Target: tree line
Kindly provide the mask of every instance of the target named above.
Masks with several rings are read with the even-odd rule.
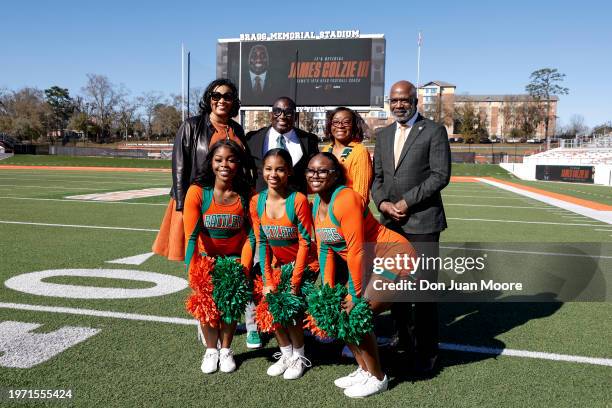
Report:
[[[180,94],[165,96],[160,92],[149,91],[135,96],[124,86],[114,84],[104,75],[88,74],[86,82],[79,95],[73,96],[68,89],[57,86],[42,90],[30,87],[12,91],[4,88],[0,88],[0,131],[22,141],[54,143],[61,140],[65,142],[73,138],[81,138],[101,143],[132,139],[141,140],[164,140],[174,137],[182,119]],[[198,103],[203,92],[203,88],[193,88],[190,93],[190,112],[198,112]]]

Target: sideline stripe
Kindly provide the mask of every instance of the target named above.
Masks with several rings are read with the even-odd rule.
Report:
[[[24,165],[0,165],[0,170],[25,170],[29,169],[44,170],[52,170],[75,171],[94,171],[117,172],[152,172],[171,173],[171,168],[139,168],[117,167],[92,167],[84,166],[80,167],[76,166],[52,166],[34,165],[30,166]]]
[[[137,314],[74,308],[8,303],[0,302],[0,308],[20,310],[44,312],[114,318],[127,320],[144,321],[175,324],[193,326],[197,326],[198,322],[193,319]],[[448,343],[440,343],[440,348],[446,350],[485,354],[510,356],[531,358],[588,364],[595,365],[612,366],[612,359],[579,356],[521,350],[492,348]]]
[[[43,226],[62,227],[83,228],[96,229],[117,230],[138,231],[153,232],[157,232],[160,230],[156,229],[133,228],[121,227],[95,226],[81,225],[59,224],[42,223],[26,222],[10,221],[0,220],[0,224],[7,224],[28,225]]]
[[[557,193],[525,185],[510,182],[490,177],[482,177],[482,179],[508,186],[517,189],[541,195],[591,209],[601,211],[612,211],[612,206],[564,194]]]
[[[45,198],[23,197],[1,196],[0,197],[1,198],[19,200],[49,201],[60,202],[68,202],[81,204],[85,203],[118,204],[138,205],[157,206],[162,206],[166,207],[168,204],[158,203],[140,203],[136,202],[114,201],[98,201],[88,200],[66,199],[55,199]]]
[[[546,360],[570,362],[606,366],[612,366],[612,359],[604,358],[599,358],[570,355],[522,350],[495,348],[474,346],[449,343],[440,343],[440,348],[445,350],[458,351],[473,353],[498,355],[528,358],[542,359]]]

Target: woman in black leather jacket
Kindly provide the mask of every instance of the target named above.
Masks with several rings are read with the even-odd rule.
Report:
[[[199,114],[185,120],[179,129],[174,143],[172,159],[172,188],[170,194],[171,198],[162,222],[159,232],[153,245],[153,252],[173,260],[184,261],[185,248],[182,215],[185,196],[190,185],[205,167],[205,160],[209,147],[217,141],[225,138],[234,140],[244,148],[250,159],[251,155],[245,137],[243,128],[236,122],[232,118],[238,115],[240,104],[237,87],[229,79],[216,79],[208,85],[199,104],[200,110]],[[249,181],[254,185],[256,174],[254,163],[250,162],[244,164],[249,176]]]

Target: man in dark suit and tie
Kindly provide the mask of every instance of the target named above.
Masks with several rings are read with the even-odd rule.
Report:
[[[407,81],[400,81],[392,85],[390,92],[390,110],[396,121],[377,132],[374,159],[375,174],[372,189],[373,200],[381,214],[381,223],[404,235],[414,246],[418,254],[433,257],[439,256],[439,234],[447,225],[440,191],[450,182],[451,166],[450,147],[445,127],[420,115],[417,110],[417,91],[413,84]],[[422,373],[430,373],[435,368],[438,352],[438,317],[437,302],[398,303],[393,304],[392,313],[402,342],[410,341],[416,353],[415,369]],[[437,269],[421,270],[421,277],[431,281],[437,281]],[[413,333],[409,334],[408,323],[414,314]]]
[[[310,157],[318,152],[318,140],[317,136],[294,127],[296,116],[296,104],[290,97],[281,97],[275,100],[270,115],[271,126],[247,133],[246,137],[248,145],[258,173],[256,188],[258,192],[268,187],[262,177],[263,162],[262,158],[268,150],[275,148],[283,148],[290,153],[293,163],[293,175],[289,181],[291,186],[298,191],[306,194],[305,169]]]
[[[269,106],[275,96],[273,92],[270,68],[270,59],[268,51],[265,45],[261,44],[256,44],[249,50],[248,57],[248,70],[243,70],[241,88],[241,102],[245,105],[264,105]]]

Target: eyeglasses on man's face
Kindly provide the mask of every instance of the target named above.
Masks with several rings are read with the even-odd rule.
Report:
[[[291,109],[292,108],[283,109],[279,107],[272,107],[272,112],[275,117],[280,117],[283,113],[286,118],[292,118],[295,114],[295,110]]]
[[[224,93],[216,92],[212,92],[211,95],[211,99],[214,101],[218,101],[222,99],[222,97],[225,101],[229,102],[233,102],[235,99],[235,95],[231,92]]]
[[[337,170],[333,169],[315,169],[307,168],[305,172],[306,177],[307,177],[311,178],[316,176],[317,177],[322,179],[326,179],[329,175],[334,173]]]

